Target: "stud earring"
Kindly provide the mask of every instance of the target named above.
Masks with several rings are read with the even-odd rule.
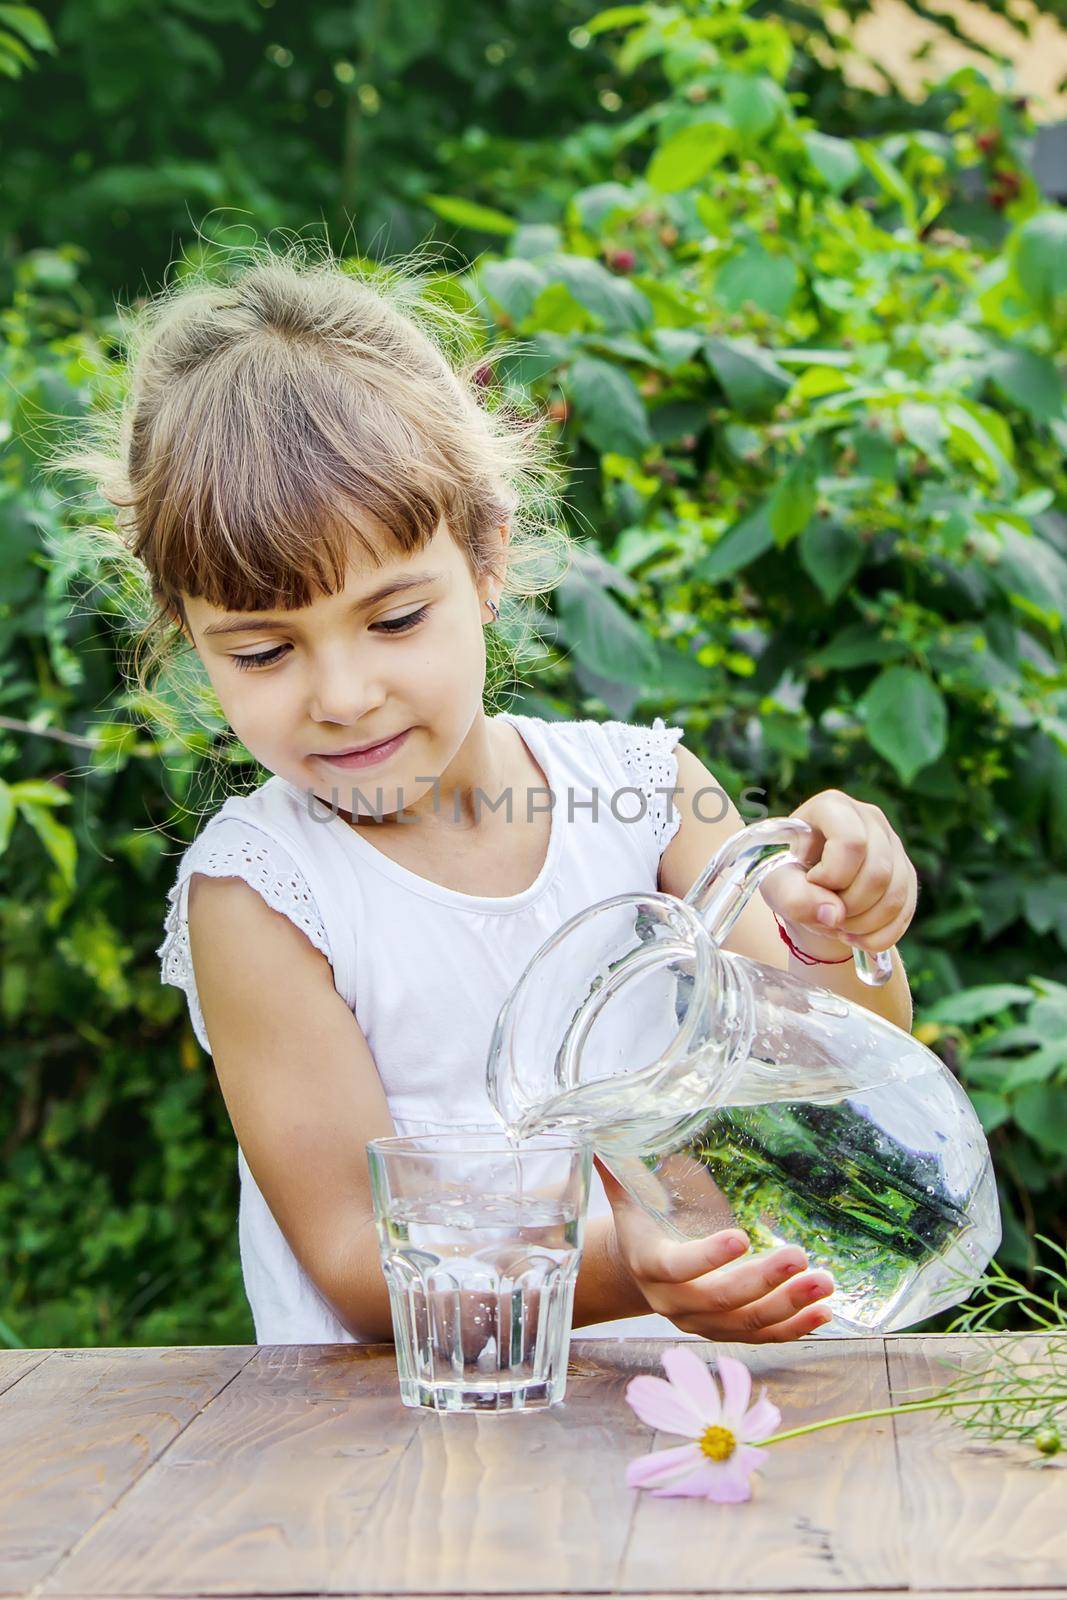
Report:
[[[499,609],[491,597],[485,601],[492,615],[492,621],[495,623],[499,622],[500,616]]]

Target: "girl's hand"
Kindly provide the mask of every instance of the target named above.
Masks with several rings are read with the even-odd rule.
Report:
[[[741,1255],[749,1246],[742,1229],[723,1230],[698,1240],[678,1242],[667,1238],[594,1154],[594,1159],[614,1214],[617,1258],[638,1286],[650,1309],[669,1318],[681,1331],[712,1339],[759,1344],[795,1340],[829,1320],[827,1307],[811,1309],[833,1291],[835,1281],[827,1271],[807,1271],[807,1254],[789,1245],[731,1266],[738,1252],[729,1248],[732,1241],[741,1240]]]
[[[807,846],[807,858],[813,861],[804,875],[796,869],[772,871],[760,886],[762,897],[789,929],[808,933],[820,939],[843,941],[845,948],[858,946],[873,954],[896,945],[913,920],[918,894],[918,877],[905,849],[880,808],[830,788],[814,796],[791,813],[817,831]]]

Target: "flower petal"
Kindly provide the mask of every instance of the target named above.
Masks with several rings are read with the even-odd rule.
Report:
[[[749,1445],[740,1445],[730,1459],[729,1464],[736,1467],[747,1476],[764,1465],[770,1454],[769,1450],[756,1448]]]
[[[743,1442],[758,1442],[770,1436],[779,1428],[781,1421],[781,1413],[778,1407],[766,1397],[765,1387],[761,1392],[759,1400],[747,1410],[740,1425],[739,1436]]]
[[[651,1489],[651,1494],[656,1497],[678,1496],[695,1497],[707,1497],[712,1484],[714,1475],[712,1469],[716,1465],[705,1458],[699,1467],[685,1475],[681,1475],[660,1487]]]
[[[626,1470],[627,1487],[638,1488],[669,1481],[676,1476],[685,1476],[705,1459],[697,1444],[688,1444],[670,1449],[657,1451],[635,1458],[628,1463]]]
[[[746,1475],[737,1469],[732,1457],[728,1462],[716,1462],[708,1460],[696,1471],[669,1484],[651,1491],[654,1496],[661,1497],[669,1495],[686,1496],[698,1496],[721,1503],[736,1503],[750,1499],[750,1489]]]
[[[751,1499],[751,1487],[748,1474],[743,1465],[738,1452],[726,1462],[716,1464],[719,1469],[708,1489],[707,1498],[716,1502],[725,1504],[746,1502]]]
[[[751,1376],[747,1367],[738,1359],[725,1355],[718,1355],[717,1360],[718,1375],[723,1392],[722,1424],[736,1434],[740,1433],[741,1421],[748,1406],[751,1392]]]
[[[671,1383],[685,1394],[705,1427],[718,1424],[721,1418],[722,1406],[718,1387],[707,1363],[690,1346],[678,1345],[663,1351],[661,1359]]]
[[[655,1429],[695,1439],[703,1432],[704,1423],[685,1393],[664,1379],[644,1374],[631,1378],[626,1389],[625,1398],[640,1419]]]

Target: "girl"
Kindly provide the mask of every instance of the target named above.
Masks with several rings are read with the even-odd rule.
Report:
[[[743,824],[724,796],[719,820],[706,821],[712,776],[672,728],[486,712],[487,651],[499,663],[496,622],[517,598],[550,588],[547,558],[566,551],[563,533],[544,513],[552,471],[538,420],[501,408],[478,382],[477,358],[449,342],[463,322],[398,269],[357,277],[328,258],[312,263],[295,252],[256,254],[225,284],[188,278],[144,307],[135,330],[128,399],[112,451],[64,458],[92,471],[119,512],[123,549],[147,576],[155,611],[155,663],[166,659],[159,629],[191,649],[235,738],[272,776],[256,790],[225,800],[181,858],[160,949],[163,981],[184,989],[197,1039],[211,1054],[238,1143],[240,1255],[258,1342],[389,1341],[392,1325],[372,1220],[365,1146],[371,1136],[458,1127],[498,1128],[486,1095],[485,1060],[495,1015],[536,947],[575,912],[616,893],[657,887],[682,897],[723,839]],[[727,1266],[749,1247],[736,1228],[685,1244],[666,1241],[600,1167],[594,1179],[573,1322],[587,1336],[628,1332],[766,1342],[796,1339],[828,1320],[832,1280],[791,1246]],[[880,991],[856,982],[850,945],[878,952],[897,943],[915,911],[916,872],[880,810],[830,789],[798,808],[822,846],[810,870],[774,873],[736,925],[729,947],[800,973],[819,960],[819,980],[909,1028],[910,999],[902,966]]]

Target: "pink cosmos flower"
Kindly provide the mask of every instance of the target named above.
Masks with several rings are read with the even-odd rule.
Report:
[[[636,1376],[627,1385],[626,1399],[640,1419],[655,1429],[688,1437],[692,1443],[635,1457],[627,1466],[626,1481],[630,1488],[649,1487],[655,1496],[700,1496],[721,1503],[737,1503],[751,1499],[750,1474],[763,1464],[768,1452],[754,1448],[754,1442],[766,1439],[778,1429],[782,1414],[761,1389],[759,1401],[750,1406],[751,1374],[741,1361],[726,1355],[716,1357],[722,1395],[706,1362],[687,1344],[665,1349],[661,1361],[670,1381],[650,1375]]]

